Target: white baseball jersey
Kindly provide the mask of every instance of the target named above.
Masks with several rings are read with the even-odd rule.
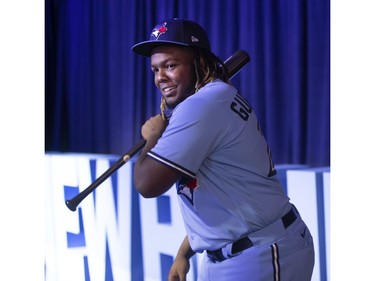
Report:
[[[260,128],[256,115],[249,103],[240,96],[234,87],[218,79],[202,87],[198,92],[186,99],[175,108],[166,129],[156,145],[147,155],[178,170],[185,175],[184,179],[177,183],[176,187],[180,200],[180,205],[191,247],[194,251],[215,250],[248,234],[264,227],[278,219],[290,210],[289,198],[285,195],[277,178],[268,147]]]

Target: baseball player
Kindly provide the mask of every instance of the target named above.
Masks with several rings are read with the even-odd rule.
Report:
[[[143,125],[141,132],[147,143],[135,163],[134,180],[137,190],[146,198],[159,196],[175,185],[187,234],[179,249],[169,273],[169,280],[186,280],[186,275],[189,270],[189,259],[197,252],[204,253],[203,263],[200,267],[198,280],[210,281],[259,280],[306,281],[311,279],[314,262],[314,249],[311,234],[297,211],[283,191],[271,158],[270,150],[263,135],[253,108],[229,82],[224,65],[212,52],[206,32],[196,23],[188,20],[172,19],[161,22],[153,29],[149,40],[134,45],[132,50],[137,54],[151,58],[151,69],[154,74],[154,82],[161,93],[163,114],[152,117]],[[164,117],[164,111],[170,114]]]

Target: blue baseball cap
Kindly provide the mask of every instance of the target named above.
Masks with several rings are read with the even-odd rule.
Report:
[[[170,44],[185,46],[197,47],[205,49],[211,52],[210,43],[208,37],[204,29],[198,24],[194,22],[189,20],[181,19],[173,18],[175,19],[166,20],[156,25],[153,29],[150,36],[150,40],[141,42],[133,46],[132,49],[135,53],[143,56],[150,57],[152,49],[159,46]]]

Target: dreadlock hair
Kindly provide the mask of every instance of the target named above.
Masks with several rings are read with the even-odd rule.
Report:
[[[216,79],[220,79],[228,84],[229,81],[228,72],[226,67],[224,63],[214,54],[208,50],[201,48],[192,47],[194,59],[194,69],[196,77],[195,89],[195,93],[205,85],[210,82]],[[167,108],[166,102],[163,96],[161,100],[160,108],[163,120],[169,119],[170,116],[166,116]]]
[[[205,85],[210,82],[216,79],[220,79],[225,82],[229,82],[228,74],[227,70],[224,64],[216,55],[209,51],[201,48],[193,48],[194,60],[194,65],[196,76],[195,92],[196,92]]]

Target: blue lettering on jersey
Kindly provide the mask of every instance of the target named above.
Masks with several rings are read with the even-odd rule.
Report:
[[[248,102],[238,93],[237,93],[233,101],[230,106],[231,110],[237,114],[245,121],[247,121],[249,117],[249,115],[252,111],[252,108]]]
[[[178,182],[176,186],[177,188],[177,194],[182,195],[194,206],[194,192],[198,186],[198,182],[196,178],[192,179],[187,178],[183,178]]]

